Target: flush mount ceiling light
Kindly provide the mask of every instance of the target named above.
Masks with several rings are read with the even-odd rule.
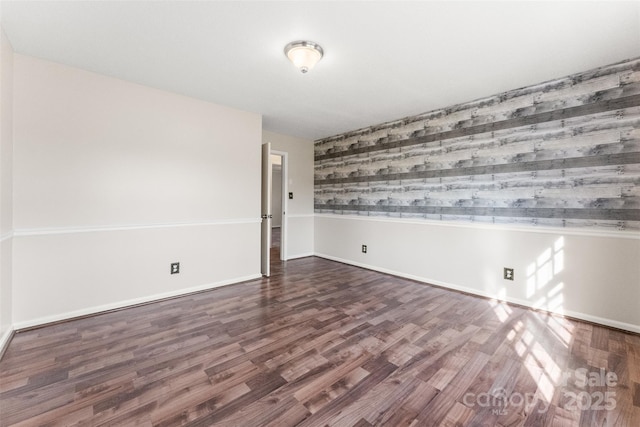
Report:
[[[323,55],[323,50],[320,45],[309,41],[297,41],[289,43],[285,46],[284,53],[289,59],[302,73],[306,73],[313,68],[322,57]]]

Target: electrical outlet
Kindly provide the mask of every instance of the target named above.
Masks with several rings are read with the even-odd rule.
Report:
[[[171,263],[170,273],[173,274],[178,274],[180,271],[180,263],[178,262],[174,263]]]
[[[514,269],[512,268],[506,268],[505,266],[503,276],[505,280],[509,280],[513,281],[514,279]]]
[[[364,245],[363,243],[362,248],[362,253],[367,253],[367,245]]]

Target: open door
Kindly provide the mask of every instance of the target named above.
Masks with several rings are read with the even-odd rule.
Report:
[[[272,221],[272,208],[271,204],[272,194],[272,165],[270,156],[271,152],[271,143],[266,143],[262,145],[262,192],[261,215],[262,220],[261,225],[261,274],[266,277],[270,277],[270,253],[271,243]]]

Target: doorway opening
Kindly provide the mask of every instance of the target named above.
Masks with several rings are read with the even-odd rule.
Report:
[[[261,173],[262,177],[261,206],[261,223],[260,227],[261,233],[261,272],[264,277],[270,277],[271,262],[284,261],[287,259],[287,219],[286,213],[287,207],[287,199],[292,196],[287,194],[288,184],[288,156],[286,152],[272,151],[270,142],[267,142],[262,145],[262,168]],[[271,243],[273,231],[272,222],[274,218],[272,204],[273,184],[272,180],[273,170],[272,160],[275,160],[281,166],[278,170],[281,180],[275,191],[281,195],[276,197],[276,201],[279,211],[276,215],[276,224],[279,224],[278,247],[274,248]],[[274,256],[271,255],[275,248],[279,253]],[[278,156],[278,159],[272,159],[272,155]]]
[[[286,260],[286,222],[287,186],[287,174],[286,168],[287,158],[286,153],[272,150],[271,153],[272,177],[272,213],[271,248],[272,260]]]

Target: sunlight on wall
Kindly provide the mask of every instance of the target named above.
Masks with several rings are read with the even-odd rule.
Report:
[[[564,245],[565,241],[563,235],[555,241],[552,246],[546,249],[537,257],[536,261],[531,263],[527,268],[526,272],[527,276],[526,291],[527,299],[534,299],[533,307],[563,314],[564,297],[562,292],[564,285],[563,281],[554,282],[559,279],[557,277],[564,269]]]

